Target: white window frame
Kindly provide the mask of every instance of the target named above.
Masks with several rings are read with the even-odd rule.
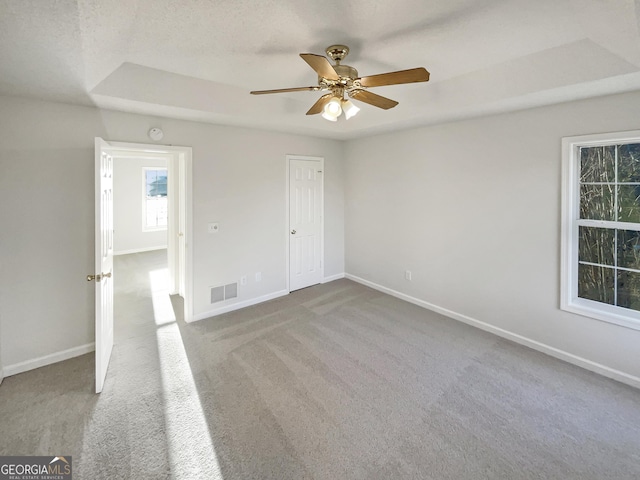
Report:
[[[561,309],[567,311],[636,330],[640,330],[640,311],[628,309],[578,297],[578,248],[579,226],[586,226],[640,230],[640,224],[634,223],[590,220],[580,220],[579,215],[580,197],[579,182],[580,160],[580,147],[604,146],[631,143],[640,143],[640,130],[622,132],[566,137],[562,138],[562,213],[561,252]]]
[[[142,232],[150,232],[165,231],[168,229],[168,225],[152,227],[147,226],[147,213],[146,176],[147,171],[151,171],[164,170],[168,172],[168,168],[165,166],[160,166],[156,167],[152,166],[146,166],[142,168]]]

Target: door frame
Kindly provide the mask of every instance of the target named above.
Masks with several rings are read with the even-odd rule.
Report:
[[[173,250],[173,258],[168,258],[172,271],[181,270],[182,275],[174,276],[170,285],[172,293],[177,293],[184,297],[184,320],[190,323],[193,319],[193,288],[192,207],[192,148],[188,147],[109,141],[104,140],[108,145],[108,151],[117,157],[132,156],[156,155],[168,157],[169,187],[172,192],[178,192],[169,201],[170,216],[178,213],[179,222],[171,221],[167,233],[168,244],[173,240],[169,251]],[[176,240],[181,227],[183,227],[184,249],[183,262],[179,261],[178,257],[180,253]]]
[[[322,174],[321,178],[320,201],[320,213],[321,217],[320,230],[320,268],[321,284],[324,280],[325,263],[324,252],[324,227],[325,223],[324,204],[325,173],[324,162],[324,157],[289,154],[285,155],[286,184],[285,193],[286,202],[285,221],[287,227],[285,233],[286,284],[286,291],[290,293],[290,233],[291,229],[290,210],[290,192],[291,188],[290,181],[290,168],[292,160],[314,161],[319,163]]]

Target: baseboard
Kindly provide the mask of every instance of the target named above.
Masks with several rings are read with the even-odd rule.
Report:
[[[164,246],[150,247],[147,248],[135,249],[116,251],[114,251],[114,256],[121,255],[146,252],[167,249],[167,245]]]
[[[209,311],[194,315],[192,321],[198,321],[217,316],[226,313],[251,306],[277,298],[290,294],[287,290],[282,290],[258,297],[224,306],[219,307]]]
[[[345,272],[341,273],[326,277],[323,278],[321,282],[322,284],[331,282],[337,280],[345,278]]]
[[[91,343],[87,344],[33,359],[4,367],[4,375],[7,377],[45,366],[72,358],[89,353],[95,350],[95,343]]]
[[[346,278],[374,289],[456,320],[541,352],[580,367],[634,387],[640,388],[640,378],[556,348],[470,317],[441,307],[383,286],[351,274],[345,274]]]
[[[224,306],[202,313],[193,316],[192,322],[194,321],[198,321],[213,317],[226,313],[244,308],[287,295],[290,293],[286,290],[280,291],[265,295],[229,305]],[[345,274],[343,273],[338,274],[323,278],[321,282],[322,284],[345,278]]]

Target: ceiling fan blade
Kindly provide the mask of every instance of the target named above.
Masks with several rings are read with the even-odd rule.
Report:
[[[373,87],[390,85],[411,83],[420,82],[425,82],[429,80],[429,72],[422,67],[412,69],[381,74],[371,76],[363,77],[360,80],[361,85],[365,87]]]
[[[365,90],[357,90],[349,94],[350,97],[356,100],[364,102],[369,104],[386,110],[395,107],[398,103],[398,102],[382,96],[373,93]]]
[[[286,92],[309,91],[316,91],[321,88],[317,86],[311,86],[309,87],[302,87],[290,88],[270,90],[252,91],[251,90],[250,94],[259,95],[265,94],[282,93]]]
[[[329,101],[333,96],[333,95],[334,94],[330,93],[322,96],[309,110],[306,114],[307,115],[312,115],[316,114],[321,113],[324,107]]]
[[[321,77],[331,80],[339,80],[339,76],[336,72],[333,67],[329,62],[326,57],[320,55],[308,53],[303,53],[299,55],[317,72],[317,74]]]

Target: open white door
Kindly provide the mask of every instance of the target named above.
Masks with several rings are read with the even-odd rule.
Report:
[[[289,253],[289,290],[293,291],[320,283],[323,277],[322,241],[323,231],[322,207],[323,203],[323,182],[322,178],[323,158],[303,157],[289,157],[289,226],[290,230]]]
[[[114,319],[113,258],[113,158],[108,152],[109,144],[100,138],[95,138],[95,273],[87,277],[88,281],[95,280],[95,315],[96,355],[95,359],[96,375],[96,393],[100,393],[103,388],[113,346],[114,332]]]

